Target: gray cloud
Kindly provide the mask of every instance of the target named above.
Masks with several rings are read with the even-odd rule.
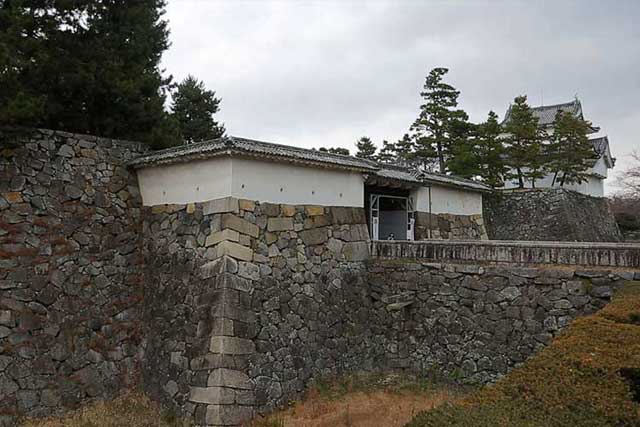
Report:
[[[230,134],[307,147],[341,146],[353,149],[353,141],[366,134],[379,144],[382,139],[395,140],[402,136],[417,114],[424,77],[432,67],[445,66],[451,69],[448,80],[461,91],[461,105],[475,121],[483,120],[490,109],[502,116],[510,101],[518,94],[528,94],[531,104],[565,102],[578,93],[588,118],[609,135],[614,155],[620,159],[616,171],[626,167],[628,153],[639,145],[634,135],[640,119],[640,29],[636,22],[640,16],[640,1],[595,2],[581,1],[543,2],[489,1],[382,2],[346,1],[305,2],[301,1],[262,2],[169,0],[166,16],[170,23],[172,47],[164,56],[164,66],[177,80],[193,73],[224,99],[220,116]]]

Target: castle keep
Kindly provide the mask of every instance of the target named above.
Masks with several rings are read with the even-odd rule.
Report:
[[[313,378],[364,371],[441,369],[480,383],[494,380],[543,346],[574,317],[600,308],[624,280],[640,279],[640,246],[620,243],[499,242],[487,240],[482,203],[488,188],[473,182],[435,174],[421,174],[360,159],[230,137],[149,154],[137,143],[48,131],[36,131],[0,158],[0,420],[8,425],[21,414],[40,416],[73,408],[91,398],[107,398],[127,388],[138,387],[201,426],[236,426],[257,412],[269,410],[298,395]]]

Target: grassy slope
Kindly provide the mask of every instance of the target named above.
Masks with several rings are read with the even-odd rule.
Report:
[[[303,399],[293,403],[288,407],[274,412],[263,417],[259,416],[252,422],[251,427],[371,427],[375,426],[394,427],[401,427],[413,418],[419,412],[432,409],[446,402],[452,402],[461,397],[468,390],[445,382],[443,377],[422,379],[399,374],[362,374],[330,379],[326,378],[316,382],[307,390]]]
[[[158,405],[145,396],[139,393],[129,393],[110,401],[96,402],[60,417],[50,417],[46,419],[36,419],[26,420],[20,427],[182,427],[191,424],[177,419],[174,414],[161,411]]]
[[[444,405],[416,416],[406,427],[487,426],[539,427],[582,426],[640,426],[640,404],[634,401],[632,386],[620,373],[635,369],[640,374],[640,282],[630,284],[617,294],[611,304],[593,315],[577,319],[546,348],[523,365],[513,371],[493,386],[482,389],[456,404]]]

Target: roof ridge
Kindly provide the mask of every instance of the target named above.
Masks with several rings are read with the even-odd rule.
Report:
[[[373,165],[377,165],[377,162],[368,159],[360,158],[351,154],[347,155],[336,153],[332,153],[328,151],[323,151],[318,149],[312,148],[298,147],[298,146],[276,143],[248,138],[234,136],[230,136],[233,140],[238,141],[245,141],[249,143],[255,143],[278,147],[312,153],[321,153],[326,156],[344,159],[356,159],[359,161],[370,163]]]
[[[554,104],[546,105],[535,106],[531,106],[530,108],[535,110],[544,109],[549,109],[566,106],[575,105],[579,105],[582,103],[576,98],[571,101]]]
[[[304,162],[312,162],[330,165],[341,168],[354,168],[360,170],[376,170],[380,168],[376,162],[351,155],[347,156],[299,147],[268,142],[233,136],[226,136],[218,138],[173,147],[148,153],[131,160],[128,164],[134,167],[140,167],[152,163],[172,163],[196,158],[200,159],[220,155],[226,152],[233,151],[243,152],[255,156],[268,156],[272,158],[292,158]]]

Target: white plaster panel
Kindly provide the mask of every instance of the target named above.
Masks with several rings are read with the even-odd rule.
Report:
[[[330,206],[364,207],[364,181],[361,173],[349,171],[302,166],[286,163],[272,162],[250,159],[234,158],[233,163],[232,195],[236,197],[264,202],[290,204],[310,204]]]
[[[432,200],[431,213],[436,214],[446,214],[467,215],[482,214],[482,194],[479,192],[475,192],[462,189],[443,186],[433,185],[431,189],[431,198]],[[429,212],[429,187],[420,187],[414,191],[413,195],[415,202],[415,210],[422,212]]]
[[[357,172],[301,166],[288,163],[272,162],[252,159],[230,158],[215,158],[211,159],[144,168],[137,170],[140,189],[144,205],[149,206],[164,204],[184,204],[194,202],[202,202],[230,196],[264,202],[291,204],[310,204],[330,206],[364,207],[364,184],[362,174]]]
[[[566,184],[562,187],[559,186],[559,177],[556,181],[555,185],[552,187],[553,175],[549,174],[542,178],[543,179],[536,180],[536,188],[563,188],[576,191],[583,194],[598,197],[604,197],[604,180],[596,176],[588,176],[587,181],[579,184]],[[589,173],[596,173],[607,176],[607,169],[603,159],[601,157],[592,169],[590,169]],[[518,183],[517,179],[505,182],[505,188],[509,189],[514,188],[518,188]],[[531,183],[529,180],[525,180],[525,188],[531,188]]]
[[[232,162],[231,158],[215,158],[211,159],[144,168],[137,170],[139,186],[144,206],[150,206],[164,204],[184,204],[194,202],[200,202],[231,196]]]

